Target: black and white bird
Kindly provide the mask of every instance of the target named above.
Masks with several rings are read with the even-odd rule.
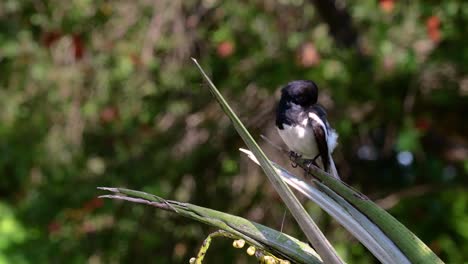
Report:
[[[319,156],[324,170],[332,175],[338,177],[331,154],[337,145],[338,134],[331,128],[327,120],[326,112],[321,106],[317,104],[318,92],[317,86],[313,81],[301,80],[297,80],[289,83],[281,89],[281,98],[277,107],[276,126],[280,136],[291,151],[305,159],[310,160],[314,165]]]

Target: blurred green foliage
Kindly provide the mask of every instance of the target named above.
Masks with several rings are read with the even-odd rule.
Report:
[[[284,208],[260,171],[237,152],[242,142],[214,102],[189,57],[197,57],[255,135],[264,134],[279,143],[274,126],[274,106],[280,86],[293,79],[314,79],[320,86],[319,102],[327,108],[330,121],[341,136],[335,159],[343,178],[380,203],[414,232],[448,263],[461,263],[468,260],[468,236],[467,153],[468,39],[465,34],[468,21],[468,3],[464,1],[347,1],[347,8],[359,38],[358,46],[347,47],[337,44],[311,1],[296,0],[224,1],[211,0],[107,1],[102,0],[44,1],[3,0],[0,7],[0,263],[99,263],[120,262],[186,263],[195,253],[210,228],[150,208],[96,199],[96,186],[123,186],[240,215],[277,229],[281,226]],[[372,263],[376,261],[363,247],[314,205],[307,206],[338,250],[349,263]],[[242,263],[255,261],[229,246],[231,242],[215,242],[206,259],[207,263]],[[292,235],[303,238],[291,217],[287,215],[284,230]],[[288,160],[269,146],[263,145],[272,158],[287,165]]]

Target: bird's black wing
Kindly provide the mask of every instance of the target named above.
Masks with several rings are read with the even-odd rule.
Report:
[[[313,130],[316,142],[318,149],[324,168],[325,172],[329,172],[330,164],[330,159],[327,141],[326,134],[326,128],[324,127],[318,122],[312,118],[309,119],[309,124],[310,124]]]
[[[329,129],[329,125],[327,119],[327,114],[325,110],[321,105],[317,104],[311,106],[309,110],[310,111],[314,112],[315,114],[319,116],[319,118],[323,121],[325,125],[327,130]]]

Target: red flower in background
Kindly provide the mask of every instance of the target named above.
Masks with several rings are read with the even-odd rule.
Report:
[[[388,13],[392,12],[394,8],[395,2],[394,0],[381,0],[379,1],[379,5],[381,9],[381,10],[387,13]]]
[[[51,234],[59,232],[61,229],[61,225],[60,223],[56,221],[53,221],[48,224],[48,230],[49,234]]]
[[[429,17],[426,21],[426,27],[427,33],[429,37],[432,41],[436,43],[440,41],[441,37],[440,27],[441,23],[440,19],[439,17],[434,15],[434,16]]]
[[[418,131],[423,132],[427,131],[430,127],[431,125],[430,120],[429,120],[425,118],[418,118],[415,123],[415,127],[416,127]]]
[[[100,119],[102,123],[110,123],[119,118],[119,109],[116,107],[112,106],[108,106],[101,110],[99,114],[100,115]]]
[[[93,211],[95,209],[99,208],[103,206],[103,200],[99,198],[95,197],[97,198],[94,198],[84,204],[83,209],[86,211]]]
[[[234,44],[230,41],[224,41],[217,45],[217,54],[222,58],[226,58],[232,55],[235,49]]]
[[[299,49],[298,54],[298,60],[300,65],[304,67],[310,67],[318,65],[320,62],[320,55],[317,50],[314,44],[310,42],[306,43]]]
[[[76,60],[81,60],[84,54],[85,46],[84,48],[84,43],[82,39],[78,34],[74,34],[72,37],[73,47],[74,56]]]
[[[58,40],[62,37],[62,33],[57,31],[47,31],[49,32],[44,32],[42,35],[42,43],[48,48]]]
[[[72,50],[69,52],[72,52],[74,57],[77,61],[83,58],[85,50],[85,46],[81,36],[78,34],[66,35],[59,31],[47,31],[42,34],[42,44],[48,48],[52,48],[53,45],[62,38],[65,37],[70,37],[72,42]]]

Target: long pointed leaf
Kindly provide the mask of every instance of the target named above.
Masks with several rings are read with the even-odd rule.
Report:
[[[115,195],[104,195],[99,197],[103,198],[107,198],[124,200],[136,203],[141,203],[172,212],[218,228],[226,231],[236,236],[245,240],[256,247],[262,249],[271,253],[278,257],[289,260],[294,263],[315,264],[323,264],[316,252],[314,252],[310,246],[286,234],[277,231],[270,228],[243,218],[218,211],[198,206],[191,204],[168,200],[162,198],[154,195],[143,192],[121,188],[116,188],[100,187],[99,189],[112,192]]]

